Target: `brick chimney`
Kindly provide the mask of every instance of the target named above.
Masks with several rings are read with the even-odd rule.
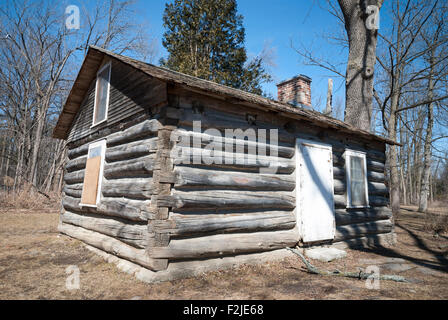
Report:
[[[311,90],[310,86],[312,79],[304,75],[299,75],[288,80],[283,81],[277,84],[278,92],[278,100],[281,102],[288,103],[292,105],[311,109]]]

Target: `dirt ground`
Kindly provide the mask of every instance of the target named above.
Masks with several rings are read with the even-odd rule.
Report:
[[[427,228],[428,221],[412,207],[405,207],[396,220],[398,243],[395,247],[364,250],[347,249],[347,258],[327,263],[310,260],[315,266],[329,270],[356,271],[369,265],[378,265],[381,274],[394,274],[406,277],[411,282],[403,283],[382,280],[378,289],[368,289],[364,280],[314,275],[304,271],[302,261],[292,258],[257,266],[244,265],[233,269],[207,273],[199,277],[155,284],[146,284],[123,272],[86,249],[81,242],[57,233],[58,212],[52,211],[12,210],[0,213],[0,299],[296,299],[448,299],[448,235],[445,231],[437,234]],[[80,273],[80,288],[76,290],[66,290],[66,268],[71,265],[79,266]]]

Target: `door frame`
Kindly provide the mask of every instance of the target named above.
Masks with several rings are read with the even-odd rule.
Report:
[[[306,146],[315,147],[331,151],[330,152],[330,160],[331,164],[330,168],[331,174],[331,190],[333,190],[333,215],[335,215],[334,202],[334,190],[333,167],[333,158],[332,145],[328,143],[301,138],[296,138],[296,142],[295,146],[296,152],[296,160],[295,158],[296,168],[295,172],[296,176],[296,188],[295,192],[296,200],[296,224],[299,234],[299,239],[303,242],[302,213],[302,208],[301,201],[300,193],[301,184],[300,184],[302,165],[301,167],[303,156],[300,147],[302,144]],[[334,223],[333,232],[333,240],[335,235],[335,225]]]

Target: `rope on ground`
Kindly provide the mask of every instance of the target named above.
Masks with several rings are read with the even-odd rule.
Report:
[[[327,276],[339,276],[360,279],[370,279],[389,280],[399,282],[409,282],[404,277],[395,275],[380,275],[379,277],[373,273],[366,273],[361,270],[358,272],[342,272],[338,270],[330,271],[325,270],[321,270],[312,265],[302,254],[299,250],[292,248],[285,248],[299,256],[303,263],[305,264],[308,271],[313,274],[317,274]]]

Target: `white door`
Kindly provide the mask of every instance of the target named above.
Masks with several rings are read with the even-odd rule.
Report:
[[[296,191],[297,207],[297,221],[303,243],[334,239],[335,231],[335,226],[333,188],[333,174],[332,151],[331,145],[322,144],[316,142],[297,139],[297,169],[296,173],[297,185]]]

